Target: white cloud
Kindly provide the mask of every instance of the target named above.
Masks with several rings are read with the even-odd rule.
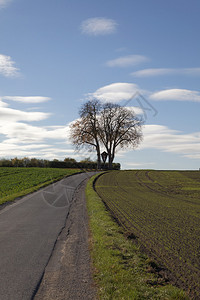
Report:
[[[199,161],[200,157],[200,153],[196,154],[188,154],[184,156],[191,159],[198,159]]]
[[[5,56],[7,55],[0,54],[0,74],[1,74],[6,77],[14,77],[19,75],[19,69],[15,67],[15,63],[10,56]]]
[[[158,68],[160,69],[146,69],[140,70],[132,73],[130,74],[136,77],[148,77],[153,76],[166,75],[171,74],[175,71],[172,69]]]
[[[12,0],[0,0],[0,8],[2,8],[8,5],[11,1]]]
[[[7,124],[0,123],[0,132],[8,139],[15,139],[16,141],[17,142],[21,144],[22,143],[28,144],[29,143],[34,143],[43,142],[45,138],[45,136],[46,130],[43,128],[38,126],[34,126],[20,122],[7,122]]]
[[[51,159],[58,158],[63,159],[63,158],[68,156],[73,157],[74,155],[74,150],[72,149],[67,149],[65,148],[61,149],[56,147],[52,147],[52,145],[48,144],[30,143],[32,144],[20,144],[17,140],[11,139],[1,142],[0,145],[0,157],[9,157],[13,158],[14,156],[21,157],[33,157],[47,159]]]
[[[124,56],[111,60],[106,63],[107,66],[112,67],[125,67],[134,66],[144,62],[147,62],[149,60],[146,56],[140,55],[127,55],[129,56]]]
[[[48,118],[52,114],[38,111],[39,112],[29,112],[15,109],[8,107],[8,104],[4,102],[0,99],[0,134],[4,135],[8,141],[10,140],[15,143],[36,143],[41,142],[47,139],[55,139],[59,140],[60,139],[66,142],[69,129],[69,126],[51,126],[44,127],[31,125],[23,122],[28,122],[41,121]],[[41,100],[41,96],[39,100],[37,97],[36,101]],[[48,97],[42,97],[45,99]]]
[[[200,68],[188,68],[186,69],[182,69],[184,70],[183,74],[190,75],[200,75]]]
[[[51,115],[50,113],[38,112],[29,112],[21,110],[14,109],[9,107],[8,103],[5,102],[1,99],[7,100],[22,101],[20,102],[26,103],[30,102],[30,103],[34,101],[38,103],[41,102],[49,100],[51,98],[45,97],[10,97],[7,96],[0,98],[0,124],[4,124],[21,121],[29,122],[36,121],[40,121],[46,119]],[[18,99],[13,99],[16,98]]]
[[[57,138],[55,139],[63,138],[64,134],[63,133],[62,137],[60,131],[56,128],[50,130],[44,127],[36,126],[24,123],[25,122],[41,121],[48,118],[52,114],[41,112],[28,112],[21,110],[19,110],[8,107],[8,104],[4,102],[0,99],[0,128],[1,140],[4,135],[4,141],[0,144],[0,153],[4,154],[1,151],[4,151],[5,145],[7,145],[8,150],[13,151],[13,155],[17,156],[17,152],[14,151],[19,148],[17,144],[24,144],[24,150],[28,151],[29,145],[31,150],[32,144],[36,144],[40,143],[49,138]],[[36,147],[37,148],[41,147],[38,144]],[[23,152],[25,156],[28,153]],[[29,151],[30,156],[32,151]],[[8,153],[5,154],[9,155]]]
[[[139,87],[135,84],[131,83],[122,83],[118,82],[120,83],[115,83],[108,85],[105,86],[98,89],[93,93],[89,94],[89,97],[93,97],[100,100],[104,102],[119,102],[124,100],[128,100],[132,98],[136,93],[140,91]]]
[[[89,156],[91,155],[86,152],[75,154],[73,149],[69,148],[70,144],[69,139],[70,124],[54,126],[48,126],[34,125],[30,122],[37,121],[41,121],[49,117],[51,114],[40,112],[28,112],[11,108],[0,98],[0,157],[12,157],[16,156],[21,157],[34,157],[48,159],[52,159],[54,158],[63,159],[68,156],[80,159],[80,155]]]
[[[8,104],[4,102],[3,101],[1,97],[0,98],[0,107],[8,107]]]
[[[199,158],[200,154],[200,132],[193,133],[187,134],[183,134],[182,132],[170,129],[166,126],[158,125],[145,125],[143,130],[144,138],[143,142],[141,144],[138,149],[157,149],[166,152],[180,154],[185,157],[193,158],[194,159]]]
[[[124,163],[125,166],[129,166],[127,167],[130,168],[145,167],[146,169],[147,166],[151,166],[155,164],[155,163],[151,162],[143,163],[145,162],[141,163],[134,162],[136,163],[132,162],[128,162]]]
[[[2,99],[14,101],[18,102],[27,103],[38,103],[45,102],[50,100],[52,99],[48,97],[36,96],[30,96],[26,97],[22,96],[5,96],[3,97],[2,98]]]
[[[189,90],[183,89],[166,89],[168,90],[164,90],[157,92],[153,93],[150,97],[150,99],[155,100],[170,100],[175,101],[173,100],[180,101],[187,101],[200,102],[200,92],[198,91]]]
[[[116,30],[117,24],[114,20],[105,18],[95,17],[97,18],[90,18],[82,22],[81,27],[81,29],[82,33],[95,36],[101,35],[105,35],[114,33]]]
[[[50,116],[50,113],[36,112],[26,112],[14,109],[8,108],[2,108],[1,106],[0,111],[0,122],[4,122],[21,121],[27,121],[29,122],[34,121],[38,121],[46,119]]]
[[[1,119],[0,126],[0,133],[7,137],[5,138],[11,139],[15,139],[16,142],[21,143],[34,143],[43,142],[46,140],[62,140],[66,142],[68,137],[68,133],[69,127],[68,125],[62,126],[57,127],[59,128],[52,128],[40,126],[36,126],[13,120],[14,121],[9,121],[5,122]]]
[[[144,113],[143,109],[141,107],[133,106],[126,106],[127,110],[128,109],[137,115],[140,115]]]
[[[141,70],[131,73],[134,77],[149,77],[165,75],[192,75],[196,76],[200,75],[200,68],[182,68],[178,69],[168,68],[153,68],[149,69],[145,69]]]

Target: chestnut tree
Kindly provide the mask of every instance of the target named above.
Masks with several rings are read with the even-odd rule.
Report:
[[[99,170],[101,167],[101,149],[107,150],[108,155],[108,161],[109,169],[112,169],[112,165],[117,150],[127,148],[135,149],[142,140],[142,128],[143,122],[135,115],[134,111],[126,107],[121,106],[117,104],[109,103],[102,104],[99,100],[94,99],[83,104],[79,112],[80,118],[71,124],[70,138],[72,142],[78,150],[82,147],[88,147],[90,150],[95,149],[97,154],[97,166]]]

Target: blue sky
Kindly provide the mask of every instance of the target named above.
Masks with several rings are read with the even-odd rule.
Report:
[[[47,159],[73,157],[78,160],[90,156],[94,159],[95,155],[84,151],[76,153],[68,138],[69,124],[77,118],[80,105],[90,97],[95,97],[103,101],[109,101],[122,104],[138,91],[140,95],[133,98],[127,105],[134,108],[137,113],[145,117],[144,140],[136,150],[118,151],[115,161],[121,163],[124,169],[135,168],[170,169],[198,169],[200,165],[200,133],[199,122],[200,96],[200,65],[199,61],[200,45],[199,35],[200,21],[200,2],[196,0],[139,0],[112,0],[106,1],[54,0],[0,0],[0,157],[35,157]],[[141,102],[145,109],[141,110]]]

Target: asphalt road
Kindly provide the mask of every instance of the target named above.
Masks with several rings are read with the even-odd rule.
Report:
[[[75,192],[78,186],[87,178],[95,173],[82,173],[64,179],[39,191],[25,197],[13,204],[8,206],[0,211],[0,300],[26,300],[33,299],[44,273],[45,268],[48,264],[51,257],[59,235],[65,227],[66,222],[70,215],[70,209],[73,202]]]

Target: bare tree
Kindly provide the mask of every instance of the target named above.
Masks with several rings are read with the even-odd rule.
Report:
[[[105,148],[108,154],[109,162],[109,169],[112,169],[112,164],[114,160],[117,148],[125,148],[127,147],[136,148],[142,139],[142,123],[136,116],[134,112],[127,108],[113,103],[107,103],[103,105],[96,99],[89,101],[82,106],[80,112],[80,119],[79,119],[71,125],[71,139],[74,145],[79,149],[82,147],[86,146],[90,149],[95,148],[97,153],[98,168],[101,168],[101,147]]]
[[[78,150],[83,147],[87,146],[90,150],[95,149],[97,153],[97,168],[100,169],[101,165],[100,139],[99,134],[99,114],[101,109],[101,105],[100,101],[94,99],[94,100],[89,101],[82,106],[79,113],[80,117],[76,122],[72,123],[71,127],[71,131],[70,138]]]
[[[142,139],[142,121],[137,118],[134,112],[127,108],[116,104],[110,103],[106,103],[103,107],[101,112],[100,125],[101,123],[100,130],[100,139],[107,151],[109,160],[109,169],[111,169],[115,157],[116,151],[119,148],[123,149],[128,147],[135,148],[138,146]]]

